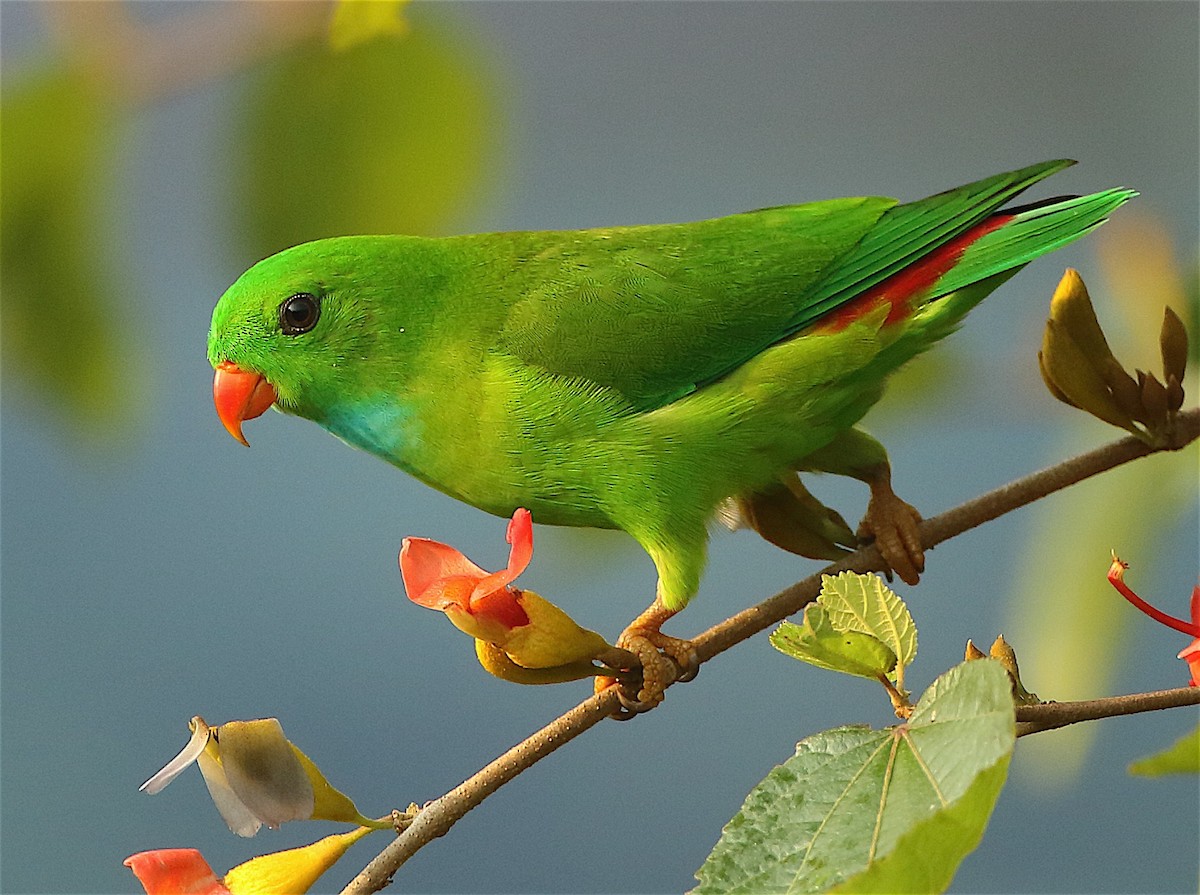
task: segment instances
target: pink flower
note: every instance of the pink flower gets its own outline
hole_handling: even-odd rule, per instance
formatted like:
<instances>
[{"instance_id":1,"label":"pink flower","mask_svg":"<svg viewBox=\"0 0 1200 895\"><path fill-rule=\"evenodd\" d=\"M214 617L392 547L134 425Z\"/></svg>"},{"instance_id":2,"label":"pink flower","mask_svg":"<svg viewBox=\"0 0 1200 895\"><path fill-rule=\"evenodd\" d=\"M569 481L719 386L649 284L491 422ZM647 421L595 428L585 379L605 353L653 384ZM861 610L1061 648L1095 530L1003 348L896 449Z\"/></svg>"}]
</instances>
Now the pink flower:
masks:
<instances>
[{"instance_id":1,"label":"pink flower","mask_svg":"<svg viewBox=\"0 0 1200 895\"><path fill-rule=\"evenodd\" d=\"M1200 686L1200 585L1193 588L1190 603L1191 623L1166 614L1152 606L1137 595L1123 581L1124 570L1129 566L1114 555L1107 578L1110 582L1127 600L1144 613L1162 624L1195 638L1188 646L1178 653L1177 658L1183 659L1188 664L1191 676L1190 686Z\"/></svg>"},{"instance_id":2,"label":"pink flower","mask_svg":"<svg viewBox=\"0 0 1200 895\"><path fill-rule=\"evenodd\" d=\"M512 582L526 569L532 559L533 547L531 513L519 507L508 524L505 537L511 549L505 570L488 573L451 546L423 538L405 538L398 560L407 596L416 604L444 612L454 625L480 642L498 648L517 668L509 673L479 652L485 668L495 675L522 682L538 683L577 678L595 673L590 660L612 649L600 635L580 627L563 611L535 593L512 586ZM565 674L546 677L531 677L520 673L519 669L560 669Z\"/></svg>"}]
</instances>

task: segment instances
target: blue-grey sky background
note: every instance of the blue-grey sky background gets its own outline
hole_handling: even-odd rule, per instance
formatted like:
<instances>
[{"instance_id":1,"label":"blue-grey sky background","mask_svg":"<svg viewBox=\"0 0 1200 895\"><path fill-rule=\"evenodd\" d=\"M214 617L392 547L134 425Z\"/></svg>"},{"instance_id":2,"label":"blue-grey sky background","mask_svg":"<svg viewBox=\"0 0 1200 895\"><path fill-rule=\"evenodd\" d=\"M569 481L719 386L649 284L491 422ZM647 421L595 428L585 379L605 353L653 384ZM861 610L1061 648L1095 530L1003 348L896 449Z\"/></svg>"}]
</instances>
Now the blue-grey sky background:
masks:
<instances>
[{"instance_id":1,"label":"blue-grey sky background","mask_svg":"<svg viewBox=\"0 0 1200 895\"><path fill-rule=\"evenodd\" d=\"M110 222L124 270L122 305L152 361L135 440L120 452L77 443L31 390L5 377L2 430L2 876L3 892L134 892L138 886L120 861L148 847L196 846L219 873L256 853L311 841L335 826L295 824L242 841L226 831L194 770L151 799L136 788L187 740L187 721L279 716L288 735L369 815L435 798L588 693L587 683L526 689L487 677L466 640L439 615L407 603L395 563L401 538L419 534L452 543L485 567L504 562L503 521L453 501L302 421L272 413L246 426L250 451L230 440L213 413L204 341L214 301L254 258L229 235L239 205L228 184L232 77L146 108L127 137ZM554 228L696 219L773 204L866 193L914 199L988 174L1063 155L1081 160L1037 195L1134 186L1139 209L1158 215L1189 264L1197 248L1198 6L1194 3L499 3L413 8L414 28L427 16L455 16L489 47L504 73L506 151L495 159L494 186L453 223L453 231ZM843 723L891 724L889 704L875 688L785 660L760 636L707 665L695 683L671 689L664 707L630 724L604 723L503 789L400 871L396 892L682 892L751 787L803 737ZM1194 778L1130 779L1125 764L1171 742L1197 722L1192 710L1101 723L1077 782L1065 788L1025 771L1021 749L984 841L955 878L956 892L1195 892L1198 795ZM1040 387L1034 359L1050 294L1065 266L1081 268L1108 316L1092 238L1033 264L981 306L946 347L957 382L932 406L867 422L891 449L897 490L929 515L1064 456L1060 436L1073 418ZM901 588L919 624L922 648L912 683L918 689L959 658L966 638L988 644L1005 621L1006 584L1022 561L1030 517L1020 512L937 548L920 588ZM623 534L535 528L535 561L521 581L611 637L653 596L652 564ZM717 532L703 591L669 631L692 634L819 568L748 535ZM1198 566L1195 505L1179 519L1145 519L1162 530L1155 563L1136 567L1139 590L1181 615ZM1114 693L1183 684L1181 637L1127 615L1132 659L1115 674ZM49 44L36 4L2 3L4 79L15 78ZM379 835L358 844L318 889L335 891L384 844ZM822 490L855 520L866 502L862 488L837 483ZM1053 697L1054 668L1039 667L1028 685ZM194 4L169 4L160 17L194 13ZM1097 423L1088 444L1116 436ZM1055 536L1072 551L1070 519Z\"/></svg>"}]
</instances>

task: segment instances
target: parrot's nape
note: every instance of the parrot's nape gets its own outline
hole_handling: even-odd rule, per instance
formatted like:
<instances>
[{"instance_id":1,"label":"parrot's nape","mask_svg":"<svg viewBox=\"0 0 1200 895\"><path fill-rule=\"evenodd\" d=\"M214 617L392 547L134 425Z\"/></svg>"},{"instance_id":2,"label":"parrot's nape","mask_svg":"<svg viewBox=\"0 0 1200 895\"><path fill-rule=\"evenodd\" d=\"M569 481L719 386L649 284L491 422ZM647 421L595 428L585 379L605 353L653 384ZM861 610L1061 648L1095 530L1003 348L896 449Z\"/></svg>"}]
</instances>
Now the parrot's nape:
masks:
<instances>
[{"instance_id":1,"label":"parrot's nape","mask_svg":"<svg viewBox=\"0 0 1200 895\"><path fill-rule=\"evenodd\" d=\"M671 670L660 648L687 669L689 644L660 634L660 626L695 595L705 563L708 522L716 516L800 555L832 560L857 544L854 531L803 487L798 472L830 472L862 479L872 492L858 538L874 538L887 563L906 581L915 584L924 564L916 510L894 495L885 449L855 424L880 397L887 375L955 329L971 308L1028 262L1093 230L1135 192L1121 188L1006 208L1015 195L1073 162L1057 160L998 175L906 205L881 197L839 199L772 208L693 223L573 231L497 233L441 238L354 236L308 242L263 260L240 277L215 306L208 346L217 410L228 431L244 443L241 424L272 407L307 418L460 500L505 518L525 506L540 523L624 529L646 549L659 571L655 600L617 642L643 660L642 703L658 701Z\"/></svg>"}]
</instances>

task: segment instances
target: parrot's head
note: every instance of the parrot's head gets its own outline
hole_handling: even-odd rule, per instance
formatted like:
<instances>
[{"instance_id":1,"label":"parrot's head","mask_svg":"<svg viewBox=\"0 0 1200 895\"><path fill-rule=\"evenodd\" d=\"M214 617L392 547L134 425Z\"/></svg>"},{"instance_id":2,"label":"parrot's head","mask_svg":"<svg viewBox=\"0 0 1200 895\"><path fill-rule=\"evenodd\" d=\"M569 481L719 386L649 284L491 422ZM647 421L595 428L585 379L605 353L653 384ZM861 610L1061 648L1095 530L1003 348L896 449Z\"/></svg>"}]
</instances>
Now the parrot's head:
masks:
<instances>
[{"instance_id":1,"label":"parrot's head","mask_svg":"<svg viewBox=\"0 0 1200 895\"><path fill-rule=\"evenodd\" d=\"M389 294L397 279L381 275L381 267L402 281L408 261L404 243L395 237L342 237L303 244L266 258L242 275L222 296L214 309L208 343L208 359L215 369L214 400L219 417L231 435L245 444L241 423L263 413L274 404L281 410L321 422L346 395L354 395L380 358L395 357L394 345L380 346L388 337Z\"/></svg>"}]
</instances>

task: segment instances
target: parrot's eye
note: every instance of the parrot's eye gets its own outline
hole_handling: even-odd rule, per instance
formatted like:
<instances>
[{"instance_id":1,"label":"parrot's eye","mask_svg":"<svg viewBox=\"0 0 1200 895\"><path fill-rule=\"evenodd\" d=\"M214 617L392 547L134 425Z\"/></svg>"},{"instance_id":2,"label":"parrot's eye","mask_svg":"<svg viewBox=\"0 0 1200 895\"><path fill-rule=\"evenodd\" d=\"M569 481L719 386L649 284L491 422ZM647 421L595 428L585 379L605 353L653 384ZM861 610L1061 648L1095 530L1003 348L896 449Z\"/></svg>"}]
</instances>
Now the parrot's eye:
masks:
<instances>
[{"instance_id":1,"label":"parrot's eye","mask_svg":"<svg viewBox=\"0 0 1200 895\"><path fill-rule=\"evenodd\" d=\"M320 302L314 295L307 293L298 293L291 296L282 303L279 308L279 321L282 332L288 335L299 335L310 331L316 324L320 316Z\"/></svg>"}]
</instances>

